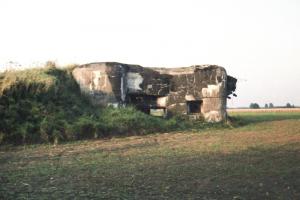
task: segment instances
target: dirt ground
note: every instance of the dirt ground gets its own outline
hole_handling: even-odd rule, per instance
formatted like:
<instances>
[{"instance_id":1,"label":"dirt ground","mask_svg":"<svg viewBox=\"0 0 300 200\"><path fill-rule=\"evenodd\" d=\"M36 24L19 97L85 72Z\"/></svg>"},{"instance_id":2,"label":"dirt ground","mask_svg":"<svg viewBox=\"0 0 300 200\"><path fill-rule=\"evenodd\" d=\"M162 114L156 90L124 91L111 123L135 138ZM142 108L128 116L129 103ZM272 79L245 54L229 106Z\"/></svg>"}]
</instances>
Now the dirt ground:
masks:
<instances>
[{"instance_id":1,"label":"dirt ground","mask_svg":"<svg viewBox=\"0 0 300 200\"><path fill-rule=\"evenodd\" d=\"M238 125L225 128L210 128L203 130L196 130L185 132L176 132L139 136L75 142L57 145L37 145L12 147L3 145L0 149L0 199L300 199L300 112L239 112L230 114L242 122Z\"/></svg>"}]
</instances>

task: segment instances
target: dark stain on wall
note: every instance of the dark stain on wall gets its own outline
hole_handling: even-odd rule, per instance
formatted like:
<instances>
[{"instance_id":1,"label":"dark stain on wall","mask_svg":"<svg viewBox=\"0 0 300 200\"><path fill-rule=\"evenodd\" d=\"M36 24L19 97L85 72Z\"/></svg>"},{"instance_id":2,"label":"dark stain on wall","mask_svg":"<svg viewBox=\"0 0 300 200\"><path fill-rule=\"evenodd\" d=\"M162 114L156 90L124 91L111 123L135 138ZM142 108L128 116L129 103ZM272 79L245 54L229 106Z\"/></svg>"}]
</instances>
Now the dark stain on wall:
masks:
<instances>
[{"instance_id":1,"label":"dark stain on wall","mask_svg":"<svg viewBox=\"0 0 300 200\"><path fill-rule=\"evenodd\" d=\"M103 106L112 105L116 106L123 105L134 105L139 109L146 113L150 113L151 109L164 109L168 115L181 114L196 115L201 116L207 121L219 121L226 120L226 100L230 95L234 95L237 80L233 77L227 75L224 68L214 65L197 65L189 67L179 68L146 68L138 65L134 65L112 62L94 63L86 64L74 69L73 74L80 86L82 92L90 96L94 104Z\"/></svg>"}]
</instances>

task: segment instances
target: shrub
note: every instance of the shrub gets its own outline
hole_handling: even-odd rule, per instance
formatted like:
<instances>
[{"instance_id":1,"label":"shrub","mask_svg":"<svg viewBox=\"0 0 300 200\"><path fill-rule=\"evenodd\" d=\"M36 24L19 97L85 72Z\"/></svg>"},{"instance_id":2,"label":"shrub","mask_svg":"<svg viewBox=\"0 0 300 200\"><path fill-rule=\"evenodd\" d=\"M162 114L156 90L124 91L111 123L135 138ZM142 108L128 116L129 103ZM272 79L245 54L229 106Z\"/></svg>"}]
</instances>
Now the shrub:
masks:
<instances>
[{"instance_id":1,"label":"shrub","mask_svg":"<svg viewBox=\"0 0 300 200\"><path fill-rule=\"evenodd\" d=\"M117 109L111 107L100 109L101 115L100 113L99 119L100 123L98 124L98 128L103 135L107 135L108 133L111 135L119 135L140 134L144 134L149 133L160 130L165 130L166 126L166 120L151 116L143 113L137 110L133 107L119 108Z\"/></svg>"},{"instance_id":2,"label":"shrub","mask_svg":"<svg viewBox=\"0 0 300 200\"><path fill-rule=\"evenodd\" d=\"M84 139L93 138L97 138L96 126L94 121L88 117L84 116L83 116L78 119L73 126L73 132L75 135L77 140L78 139Z\"/></svg>"},{"instance_id":3,"label":"shrub","mask_svg":"<svg viewBox=\"0 0 300 200\"><path fill-rule=\"evenodd\" d=\"M4 135L2 138L3 143L12 143L16 144L25 143L49 142L70 140L75 138L71 131L73 122L79 117L92 111L92 107L85 98L80 96L80 92L79 87L73 78L69 69L60 69L48 66L47 68L16 71L9 71L5 72L0 75L0 117L4 120L0 120L0 130Z\"/></svg>"},{"instance_id":4,"label":"shrub","mask_svg":"<svg viewBox=\"0 0 300 200\"><path fill-rule=\"evenodd\" d=\"M52 116L48 116L43 119L40 125L40 138L42 142L58 143L60 141L64 141L71 140L74 138L73 136L69 134L68 126L66 121L62 119L55 118Z\"/></svg>"}]
</instances>

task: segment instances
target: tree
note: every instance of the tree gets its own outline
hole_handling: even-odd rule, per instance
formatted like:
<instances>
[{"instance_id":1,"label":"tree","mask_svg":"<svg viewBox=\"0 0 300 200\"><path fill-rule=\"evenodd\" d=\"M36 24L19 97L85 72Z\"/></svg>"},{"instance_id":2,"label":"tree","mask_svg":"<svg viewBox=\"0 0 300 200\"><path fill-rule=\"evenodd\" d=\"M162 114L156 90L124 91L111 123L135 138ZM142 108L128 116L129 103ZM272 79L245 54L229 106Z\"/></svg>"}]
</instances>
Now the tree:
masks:
<instances>
[{"instance_id":1,"label":"tree","mask_svg":"<svg viewBox=\"0 0 300 200\"><path fill-rule=\"evenodd\" d=\"M269 103L269 108L274 108L274 107L273 103Z\"/></svg>"},{"instance_id":2,"label":"tree","mask_svg":"<svg viewBox=\"0 0 300 200\"><path fill-rule=\"evenodd\" d=\"M292 105L289 103L287 103L286 106L286 108L292 108Z\"/></svg>"},{"instance_id":3,"label":"tree","mask_svg":"<svg viewBox=\"0 0 300 200\"><path fill-rule=\"evenodd\" d=\"M250 106L251 109L259 109L260 108L259 104L255 103L251 103Z\"/></svg>"},{"instance_id":4,"label":"tree","mask_svg":"<svg viewBox=\"0 0 300 200\"><path fill-rule=\"evenodd\" d=\"M268 104L265 104L265 108L269 108Z\"/></svg>"}]
</instances>

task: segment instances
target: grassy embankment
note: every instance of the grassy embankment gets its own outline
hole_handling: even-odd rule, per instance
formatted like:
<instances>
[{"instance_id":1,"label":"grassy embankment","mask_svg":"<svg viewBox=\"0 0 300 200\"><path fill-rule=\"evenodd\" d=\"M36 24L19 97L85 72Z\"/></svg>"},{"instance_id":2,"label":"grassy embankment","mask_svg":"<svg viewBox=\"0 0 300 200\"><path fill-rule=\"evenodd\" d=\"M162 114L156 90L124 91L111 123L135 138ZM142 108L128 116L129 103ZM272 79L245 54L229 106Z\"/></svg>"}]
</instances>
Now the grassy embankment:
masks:
<instances>
[{"instance_id":1,"label":"grassy embankment","mask_svg":"<svg viewBox=\"0 0 300 200\"><path fill-rule=\"evenodd\" d=\"M51 145L21 146L8 149L2 149L0 155L0 198L5 199L300 199L300 112L288 113L281 113L234 113L234 128L213 128L202 130L186 131L119 138L115 138L108 140L82 141L69 143L55 146Z\"/></svg>"},{"instance_id":2,"label":"grassy embankment","mask_svg":"<svg viewBox=\"0 0 300 200\"><path fill-rule=\"evenodd\" d=\"M0 144L22 144L45 143L57 143L82 139L103 138L122 135L143 135L148 133L209 127L212 126L210 124L198 123L193 123L178 117L174 117L170 119L162 119L147 115L132 108L122 108L118 109L108 108L101 108L92 106L87 97L82 96L78 86L71 73L72 67L62 69L51 66L38 69L30 69L19 71L8 71L0 74Z\"/></svg>"}]
</instances>

